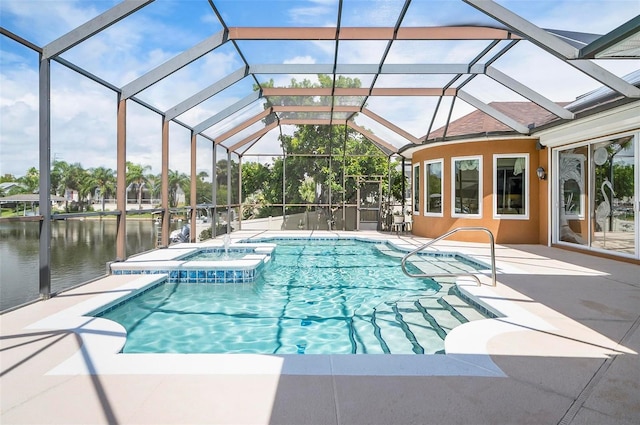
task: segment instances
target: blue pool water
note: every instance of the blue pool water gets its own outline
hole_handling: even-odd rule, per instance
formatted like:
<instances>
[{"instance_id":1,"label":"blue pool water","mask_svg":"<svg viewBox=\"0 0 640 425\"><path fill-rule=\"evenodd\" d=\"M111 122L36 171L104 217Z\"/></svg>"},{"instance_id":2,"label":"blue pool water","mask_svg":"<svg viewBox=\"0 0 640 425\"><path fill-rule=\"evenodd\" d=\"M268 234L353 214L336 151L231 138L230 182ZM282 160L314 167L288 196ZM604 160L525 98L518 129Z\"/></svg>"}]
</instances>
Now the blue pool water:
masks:
<instances>
[{"instance_id":1,"label":"blue pool water","mask_svg":"<svg viewBox=\"0 0 640 425\"><path fill-rule=\"evenodd\" d=\"M215 249L204 249L192 254L183 257L179 260L188 261L212 261L210 260L218 261L227 260L240 259L253 252L253 250L243 250L233 249L225 250L223 248L219 248Z\"/></svg>"},{"instance_id":2,"label":"blue pool water","mask_svg":"<svg viewBox=\"0 0 640 425\"><path fill-rule=\"evenodd\" d=\"M444 315L444 309L440 301L442 286L430 279L416 279L405 276L400 267L400 255L389 255L389 246L354 240L278 240L273 258L256 282L248 284L162 284L99 315L123 324L128 333L124 353L252 353L275 354L435 353L443 351L446 332L467 320L455 314Z\"/></svg>"}]
</instances>

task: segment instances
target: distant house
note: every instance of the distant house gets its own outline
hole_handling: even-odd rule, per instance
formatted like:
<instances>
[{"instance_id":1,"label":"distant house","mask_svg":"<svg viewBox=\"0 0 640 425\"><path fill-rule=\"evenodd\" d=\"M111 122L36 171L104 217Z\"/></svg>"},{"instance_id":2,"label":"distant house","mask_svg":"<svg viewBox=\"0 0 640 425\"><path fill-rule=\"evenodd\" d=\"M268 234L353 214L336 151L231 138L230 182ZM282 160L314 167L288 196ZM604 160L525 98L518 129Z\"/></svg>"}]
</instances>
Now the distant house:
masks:
<instances>
[{"instance_id":1,"label":"distant house","mask_svg":"<svg viewBox=\"0 0 640 425\"><path fill-rule=\"evenodd\" d=\"M16 194L3 197L0 197L0 206L3 208L20 209L21 207L24 216L37 214L37 207L39 204L39 194ZM53 205L59 205L65 201L65 198L53 195L50 196L52 206Z\"/></svg>"},{"instance_id":2,"label":"distant house","mask_svg":"<svg viewBox=\"0 0 640 425\"><path fill-rule=\"evenodd\" d=\"M26 189L25 188L21 183L17 182L2 182L4 183L0 183L0 192L6 194L7 194L12 191L17 189L22 190Z\"/></svg>"}]
</instances>

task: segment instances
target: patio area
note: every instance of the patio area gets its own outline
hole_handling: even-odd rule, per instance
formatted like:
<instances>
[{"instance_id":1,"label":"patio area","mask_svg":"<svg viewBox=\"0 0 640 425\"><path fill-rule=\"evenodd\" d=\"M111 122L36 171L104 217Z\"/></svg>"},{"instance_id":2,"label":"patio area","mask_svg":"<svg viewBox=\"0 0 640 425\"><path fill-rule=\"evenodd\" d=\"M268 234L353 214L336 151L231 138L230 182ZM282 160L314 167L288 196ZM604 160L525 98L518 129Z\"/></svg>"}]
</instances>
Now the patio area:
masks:
<instances>
[{"instance_id":1,"label":"patio area","mask_svg":"<svg viewBox=\"0 0 640 425\"><path fill-rule=\"evenodd\" d=\"M141 276L127 275L110 276L58 295L45 302L37 302L1 315L1 423L6 424L38 423L67 424L124 423L307 424L637 424L640 420L640 372L638 356L640 349L640 285L637 265L539 245L496 246L497 287L491 287L486 277L481 288L461 279L460 287L479 302L502 311L505 317L467 323L453 330L446 339L446 355L317 355L313 356L227 355L126 355L110 352L103 342L119 336L85 323L64 322L84 304L127 291ZM484 244L445 242L440 245L486 261L489 252ZM370 232L350 232L348 236L394 239L398 244L418 246L426 239ZM232 233L233 240L266 233L242 231ZM313 235L339 235L343 232L313 232Z\"/></svg>"}]
</instances>

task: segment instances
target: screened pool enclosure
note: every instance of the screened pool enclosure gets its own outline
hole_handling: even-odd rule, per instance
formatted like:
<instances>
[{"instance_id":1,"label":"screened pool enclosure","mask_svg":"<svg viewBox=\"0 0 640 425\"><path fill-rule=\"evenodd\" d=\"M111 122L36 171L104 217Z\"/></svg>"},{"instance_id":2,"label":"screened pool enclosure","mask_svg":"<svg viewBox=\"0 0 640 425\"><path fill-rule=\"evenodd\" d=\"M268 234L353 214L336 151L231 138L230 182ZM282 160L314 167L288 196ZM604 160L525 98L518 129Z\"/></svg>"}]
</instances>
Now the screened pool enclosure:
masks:
<instances>
[{"instance_id":1,"label":"screened pool enclosure","mask_svg":"<svg viewBox=\"0 0 640 425\"><path fill-rule=\"evenodd\" d=\"M288 0L274 2L221 0L176 1L130 0L119 2L87 2L82 12L68 20L55 20L47 32L27 23L31 2L3 2L1 36L8 63L15 60L31 71L11 76L37 101L33 123L38 131L21 133L22 141L2 154L9 159L33 150L40 197L38 214L15 219L40 223L40 294L49 297L51 276L51 216L55 219L96 216L117 217L116 262L131 256L126 244L127 218L151 214L158 223L157 247L169 245L172 222L192 223L191 241L202 235L193 228L205 229L204 238L243 229L330 230L390 230L395 215L410 221L414 210L411 152L417 148L461 138L447 135L449 122L476 110L506 127L492 135L532 136L536 131L579 118L563 106L589 90L606 89L624 103L640 97L640 89L621 77L638 68L638 5L626 4L633 12L621 20L615 15L604 28L597 20L580 22L580 29L544 29L545 21L518 2L389 0L384 2L341 0L323 2ZM527 102L547 115L543 123L492 106L502 101ZM65 171L74 168L84 170L87 179L65 179ZM56 194L68 197L66 206L50 202ZM604 13L609 13L608 1L599 1ZM97 168L107 176L98 181L95 176ZM42 7L64 7L63 0ZM482 135L481 126L468 131Z\"/></svg>"}]
</instances>

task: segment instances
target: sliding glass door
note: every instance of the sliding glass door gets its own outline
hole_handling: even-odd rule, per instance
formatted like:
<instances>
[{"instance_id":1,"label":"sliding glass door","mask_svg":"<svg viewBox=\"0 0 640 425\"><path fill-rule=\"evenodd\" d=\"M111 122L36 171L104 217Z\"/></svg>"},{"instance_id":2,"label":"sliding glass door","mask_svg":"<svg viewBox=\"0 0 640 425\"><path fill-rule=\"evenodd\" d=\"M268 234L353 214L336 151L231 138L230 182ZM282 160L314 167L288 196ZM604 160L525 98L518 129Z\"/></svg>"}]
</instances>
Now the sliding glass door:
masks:
<instances>
[{"instance_id":1,"label":"sliding glass door","mask_svg":"<svg viewBox=\"0 0 640 425\"><path fill-rule=\"evenodd\" d=\"M627 136L622 138L595 143L591 145L592 166L591 171L592 190L593 194L591 207L593 212L592 217L592 224L593 228L591 246L599 249L612 250L634 255L636 248L636 212L634 207L637 192L635 154L636 149L633 136Z\"/></svg>"},{"instance_id":2,"label":"sliding glass door","mask_svg":"<svg viewBox=\"0 0 640 425\"><path fill-rule=\"evenodd\" d=\"M555 187L555 230L554 240L559 243L580 245L593 250L618 253L622 255L640 258L640 247L638 207L640 174L639 167L640 159L637 134L629 134L623 136L601 140L555 151L556 176Z\"/></svg>"}]
</instances>

